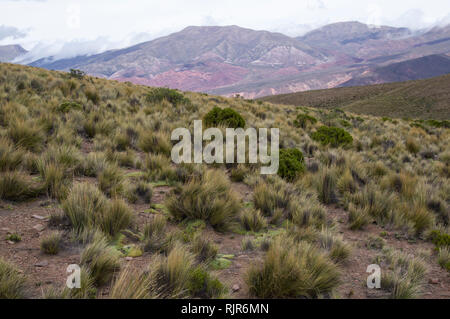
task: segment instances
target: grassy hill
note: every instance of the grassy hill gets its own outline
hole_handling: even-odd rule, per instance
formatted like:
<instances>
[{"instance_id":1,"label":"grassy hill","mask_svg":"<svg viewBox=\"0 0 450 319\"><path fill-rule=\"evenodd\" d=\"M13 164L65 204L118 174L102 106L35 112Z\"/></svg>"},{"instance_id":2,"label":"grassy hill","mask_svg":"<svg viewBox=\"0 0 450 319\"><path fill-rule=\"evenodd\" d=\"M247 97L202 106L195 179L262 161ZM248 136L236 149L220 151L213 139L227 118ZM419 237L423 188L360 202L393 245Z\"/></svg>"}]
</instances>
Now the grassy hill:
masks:
<instances>
[{"instance_id":1,"label":"grassy hill","mask_svg":"<svg viewBox=\"0 0 450 319\"><path fill-rule=\"evenodd\" d=\"M79 73L66 73L8 64L0 65L0 298L341 298L447 298L450 290L447 273L450 257L448 250L450 187L450 130L434 122L385 119L343 111L281 105L142 86L90 77ZM261 176L259 164L173 164L171 134L175 128L187 128L192 132L194 120L202 120L223 128L233 124L250 128L280 128L280 168L277 175ZM375 293L367 288L367 268L375 259L383 269L383 287ZM67 266L75 263L81 266L81 288L71 290L66 287Z\"/></svg>"},{"instance_id":2,"label":"grassy hill","mask_svg":"<svg viewBox=\"0 0 450 319\"><path fill-rule=\"evenodd\" d=\"M450 74L425 80L412 81L357 87L348 87L304 92L266 97L261 100L274 103L323 108L338 108L356 113L387 117L447 120L450 118Z\"/></svg>"}]
</instances>

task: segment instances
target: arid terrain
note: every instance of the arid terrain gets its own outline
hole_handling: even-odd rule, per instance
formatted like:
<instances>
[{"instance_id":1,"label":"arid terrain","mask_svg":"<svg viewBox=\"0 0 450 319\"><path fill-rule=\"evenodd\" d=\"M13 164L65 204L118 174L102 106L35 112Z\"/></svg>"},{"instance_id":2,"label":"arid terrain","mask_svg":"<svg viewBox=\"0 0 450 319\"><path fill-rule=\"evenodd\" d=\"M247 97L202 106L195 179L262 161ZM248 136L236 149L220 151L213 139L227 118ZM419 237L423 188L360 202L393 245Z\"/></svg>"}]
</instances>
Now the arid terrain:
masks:
<instances>
[{"instance_id":1,"label":"arid terrain","mask_svg":"<svg viewBox=\"0 0 450 319\"><path fill-rule=\"evenodd\" d=\"M248 100L150 87L92 77L75 71L68 73L10 64L0 64L0 298L345 298L450 299L450 181L450 133L447 118L434 116L432 120L418 120L413 107L406 118L378 117L337 105L314 108L301 103L282 105L260 100ZM193 129L193 120L203 120L204 127L280 128L280 168L277 175L260 176L260 164L174 164L171 159L171 132L176 128ZM381 266L381 289L367 289L367 267L373 264ZM81 266L81 288L67 289L67 267L72 264Z\"/></svg>"}]
</instances>

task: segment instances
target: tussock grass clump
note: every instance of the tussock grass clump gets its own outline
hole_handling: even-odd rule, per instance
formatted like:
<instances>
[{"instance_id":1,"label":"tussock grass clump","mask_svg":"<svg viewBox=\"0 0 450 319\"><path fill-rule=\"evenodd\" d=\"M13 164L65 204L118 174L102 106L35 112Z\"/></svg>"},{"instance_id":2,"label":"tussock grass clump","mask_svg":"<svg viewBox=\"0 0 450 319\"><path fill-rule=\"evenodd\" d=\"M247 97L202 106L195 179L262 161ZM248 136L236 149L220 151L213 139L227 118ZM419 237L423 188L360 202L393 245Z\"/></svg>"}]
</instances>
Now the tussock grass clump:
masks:
<instances>
[{"instance_id":1,"label":"tussock grass clump","mask_svg":"<svg viewBox=\"0 0 450 319\"><path fill-rule=\"evenodd\" d=\"M427 273L427 268L425 263L422 259L408 255L402 252L391 250L393 249L384 249L381 259L391 271L382 273L381 284L381 288L390 292L390 298L397 299L414 299L420 297L422 287L424 283L425 274Z\"/></svg>"},{"instance_id":2,"label":"tussock grass clump","mask_svg":"<svg viewBox=\"0 0 450 319\"><path fill-rule=\"evenodd\" d=\"M192 251L196 256L199 262L206 263L208 263L215 259L217 255L218 251L218 247L212 243L209 239L205 238L201 235L196 235L198 236L195 236L192 242Z\"/></svg>"},{"instance_id":3,"label":"tussock grass clump","mask_svg":"<svg viewBox=\"0 0 450 319\"><path fill-rule=\"evenodd\" d=\"M320 248L326 249L329 253L330 258L334 261L338 263L345 262L349 257L351 253L351 248L349 244L345 243L342 237L337 235L333 233L330 229L325 228L319 233L318 240L318 244Z\"/></svg>"},{"instance_id":4,"label":"tussock grass clump","mask_svg":"<svg viewBox=\"0 0 450 319\"><path fill-rule=\"evenodd\" d=\"M309 243L303 242L296 244L290 239L285 238L281 239L276 239L269 249L262 265L254 266L248 271L246 280L248 285L250 294L259 298L299 298L303 297L312 298L316 298L320 296L331 292L339 283L339 272L337 267L326 255Z\"/></svg>"},{"instance_id":5,"label":"tussock grass clump","mask_svg":"<svg viewBox=\"0 0 450 319\"><path fill-rule=\"evenodd\" d=\"M50 197L58 199L64 199L67 195L68 190L71 179L67 170L64 166L58 163L52 162L47 161L43 159L39 159L37 163L38 170L44 182L44 188L47 192Z\"/></svg>"},{"instance_id":6,"label":"tussock grass clump","mask_svg":"<svg viewBox=\"0 0 450 319\"><path fill-rule=\"evenodd\" d=\"M114 199L104 207L99 213L98 222L96 222L105 234L114 237L122 230L127 228L133 223L134 219L134 213L122 199Z\"/></svg>"},{"instance_id":7,"label":"tussock grass clump","mask_svg":"<svg viewBox=\"0 0 450 319\"><path fill-rule=\"evenodd\" d=\"M111 291L108 298L115 299L144 299L159 298L152 290L152 280L148 274L144 271L137 271L129 266L122 270L119 275L115 280L111 288Z\"/></svg>"},{"instance_id":8,"label":"tussock grass clump","mask_svg":"<svg viewBox=\"0 0 450 319\"><path fill-rule=\"evenodd\" d=\"M356 206L352 204L350 204L348 208L349 214L348 220L349 224L349 228L352 230L361 230L365 228L370 222L371 220L369 211L366 206L362 208Z\"/></svg>"},{"instance_id":9,"label":"tussock grass clump","mask_svg":"<svg viewBox=\"0 0 450 319\"><path fill-rule=\"evenodd\" d=\"M267 222L266 220L259 210L248 209L246 210L245 210L241 213L240 218L241 224L245 230L249 231L258 232L266 228L267 226Z\"/></svg>"},{"instance_id":10,"label":"tussock grass clump","mask_svg":"<svg viewBox=\"0 0 450 319\"><path fill-rule=\"evenodd\" d=\"M190 273L193 263L193 257L189 252L187 248L182 245L177 243L170 252L167 257L159 257L152 263L149 269L152 277L155 281L155 289L161 298L178 298L183 297L186 293L186 283L189 281Z\"/></svg>"},{"instance_id":11,"label":"tussock grass clump","mask_svg":"<svg viewBox=\"0 0 450 319\"><path fill-rule=\"evenodd\" d=\"M415 194L416 187L417 183L417 179L413 176L402 172L403 173L393 173L386 176L382 179L380 184L382 189L387 191L394 192L410 200Z\"/></svg>"},{"instance_id":12,"label":"tussock grass clump","mask_svg":"<svg viewBox=\"0 0 450 319\"><path fill-rule=\"evenodd\" d=\"M124 189L124 177L123 173L120 168L115 165L110 164L105 167L103 171L102 170L98 176L99 188L109 197L115 197L123 193Z\"/></svg>"},{"instance_id":13,"label":"tussock grass clump","mask_svg":"<svg viewBox=\"0 0 450 319\"><path fill-rule=\"evenodd\" d=\"M146 130L144 130L139 133L139 137L137 145L142 152L170 155L171 151L171 146L170 139L169 135L165 134L161 132L153 132Z\"/></svg>"},{"instance_id":14,"label":"tussock grass clump","mask_svg":"<svg viewBox=\"0 0 450 319\"><path fill-rule=\"evenodd\" d=\"M14 120L10 125L8 131L8 135L10 139L14 142L16 146L21 147L29 151L36 152L40 151L44 147L45 137L43 133L43 129L37 125L31 122L26 122L19 120Z\"/></svg>"},{"instance_id":15,"label":"tussock grass clump","mask_svg":"<svg viewBox=\"0 0 450 319\"><path fill-rule=\"evenodd\" d=\"M119 252L113 247L108 245L107 241L103 238L94 241L85 248L82 253L80 262L82 266L87 266L96 285L101 286L109 282L112 278L115 272L116 272L120 269L119 258Z\"/></svg>"},{"instance_id":16,"label":"tussock grass clump","mask_svg":"<svg viewBox=\"0 0 450 319\"><path fill-rule=\"evenodd\" d=\"M241 208L237 195L231 190L230 183L224 173L213 170L209 170L200 178L194 178L187 184L175 190L168 198L166 202L166 206L173 217L177 220L189 219L194 220L199 219L207 221L211 226L220 231L224 231L230 229Z\"/></svg>"},{"instance_id":17,"label":"tussock grass clump","mask_svg":"<svg viewBox=\"0 0 450 319\"><path fill-rule=\"evenodd\" d=\"M349 199L350 203L354 204L353 208L349 208L350 214L354 213L356 218L358 214L354 211L357 210L364 211L365 216L374 218L378 224L383 225L392 222L393 218L392 216L395 205L398 199L396 195L379 189L373 184L369 184L360 191L350 196Z\"/></svg>"},{"instance_id":18,"label":"tussock grass clump","mask_svg":"<svg viewBox=\"0 0 450 319\"><path fill-rule=\"evenodd\" d=\"M81 170L85 176L94 177L95 177L101 172L108 166L108 162L104 153L98 152L92 152L88 154L83 162Z\"/></svg>"},{"instance_id":19,"label":"tussock grass clump","mask_svg":"<svg viewBox=\"0 0 450 319\"><path fill-rule=\"evenodd\" d=\"M293 187L284 183L281 181L277 181L273 183L259 183L255 188L253 194L253 199L255 208L261 211L262 214L266 217L273 217L279 209L283 213L289 210L289 206L294 193Z\"/></svg>"},{"instance_id":20,"label":"tussock grass clump","mask_svg":"<svg viewBox=\"0 0 450 319\"><path fill-rule=\"evenodd\" d=\"M18 168L22 163L24 159L24 152L17 148L7 139L3 137L0 137L0 172L12 171Z\"/></svg>"},{"instance_id":21,"label":"tussock grass clump","mask_svg":"<svg viewBox=\"0 0 450 319\"><path fill-rule=\"evenodd\" d=\"M137 183L138 184L132 182L128 183L125 192L125 196L130 203L136 203L140 200L147 204L150 204L153 194L153 190L150 184L147 183L143 181L141 181Z\"/></svg>"},{"instance_id":22,"label":"tussock grass clump","mask_svg":"<svg viewBox=\"0 0 450 319\"><path fill-rule=\"evenodd\" d=\"M419 153L420 151L420 146L417 141L413 138L412 137L408 137L405 143L405 146L407 150L411 153L415 155Z\"/></svg>"},{"instance_id":23,"label":"tussock grass clump","mask_svg":"<svg viewBox=\"0 0 450 319\"><path fill-rule=\"evenodd\" d=\"M62 241L62 237L61 233L57 232L55 232L43 238L40 243L40 247L41 251L45 254L51 255L55 255L58 254L59 250L60 250Z\"/></svg>"},{"instance_id":24,"label":"tussock grass clump","mask_svg":"<svg viewBox=\"0 0 450 319\"><path fill-rule=\"evenodd\" d=\"M100 190L96 187L87 183L81 183L73 186L73 187L63 205L64 212L70 221L73 228L78 232L82 231L86 228L92 228L96 223L98 217L105 208L107 204L107 200Z\"/></svg>"},{"instance_id":25,"label":"tussock grass clump","mask_svg":"<svg viewBox=\"0 0 450 319\"><path fill-rule=\"evenodd\" d=\"M332 204L337 202L336 185L337 183L335 171L326 167L323 167L315 181L315 186L318 193L318 197L320 201L324 204Z\"/></svg>"},{"instance_id":26,"label":"tussock grass clump","mask_svg":"<svg viewBox=\"0 0 450 319\"><path fill-rule=\"evenodd\" d=\"M25 294L25 276L20 273L14 266L6 261L0 257L0 299L20 299L24 298Z\"/></svg>"},{"instance_id":27,"label":"tussock grass clump","mask_svg":"<svg viewBox=\"0 0 450 319\"><path fill-rule=\"evenodd\" d=\"M438 254L438 262L441 267L449 272L450 272L450 252L449 247L443 247L439 249Z\"/></svg>"},{"instance_id":28,"label":"tussock grass clump","mask_svg":"<svg viewBox=\"0 0 450 319\"><path fill-rule=\"evenodd\" d=\"M95 299L97 294L97 288L95 287L95 283L94 279L91 275L90 270L86 266L82 266L80 270L80 288L68 289L70 288L66 287L60 291L54 289L47 291L43 298L47 299Z\"/></svg>"},{"instance_id":29,"label":"tussock grass clump","mask_svg":"<svg viewBox=\"0 0 450 319\"><path fill-rule=\"evenodd\" d=\"M321 229L326 223L326 219L327 213L326 208L317 201L317 198L310 196L300 196L291 206L291 220L293 223L295 225L302 228L314 227L317 229Z\"/></svg>"},{"instance_id":30,"label":"tussock grass clump","mask_svg":"<svg viewBox=\"0 0 450 319\"><path fill-rule=\"evenodd\" d=\"M145 226L143 232L144 251L158 251L162 250L167 243L166 238L166 232L167 220L165 216L159 215L155 215Z\"/></svg>"},{"instance_id":31,"label":"tussock grass clump","mask_svg":"<svg viewBox=\"0 0 450 319\"><path fill-rule=\"evenodd\" d=\"M278 175L282 178L288 181L294 181L298 176L304 172L305 168L304 163L304 159L303 155L301 151L297 149L281 149L279 155L279 164Z\"/></svg>"},{"instance_id":32,"label":"tussock grass clump","mask_svg":"<svg viewBox=\"0 0 450 319\"><path fill-rule=\"evenodd\" d=\"M13 171L0 174L0 198L4 200L19 201L30 199L36 196L41 193L42 189L41 187L33 185L31 179L27 176L17 171Z\"/></svg>"}]
</instances>

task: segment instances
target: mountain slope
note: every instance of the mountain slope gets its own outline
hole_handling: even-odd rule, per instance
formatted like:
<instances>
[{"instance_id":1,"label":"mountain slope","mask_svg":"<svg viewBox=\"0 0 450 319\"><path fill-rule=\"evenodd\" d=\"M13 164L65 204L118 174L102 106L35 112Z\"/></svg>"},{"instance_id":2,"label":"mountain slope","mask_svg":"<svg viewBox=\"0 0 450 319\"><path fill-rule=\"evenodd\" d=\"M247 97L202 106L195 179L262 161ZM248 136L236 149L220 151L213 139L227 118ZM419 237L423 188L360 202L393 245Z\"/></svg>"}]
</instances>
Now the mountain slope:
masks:
<instances>
[{"instance_id":1,"label":"mountain slope","mask_svg":"<svg viewBox=\"0 0 450 319\"><path fill-rule=\"evenodd\" d=\"M320 90L266 97L261 100L270 102L290 105L307 106L323 108L334 108L338 107L352 112L380 116L400 117L431 119L450 119L450 92L448 88L450 87L450 74L430 79L357 87L348 87L325 90Z\"/></svg>"},{"instance_id":2,"label":"mountain slope","mask_svg":"<svg viewBox=\"0 0 450 319\"><path fill-rule=\"evenodd\" d=\"M388 82L424 78L441 74L436 70L432 72L412 72L400 69L396 70L401 76L389 75L384 67L390 68L396 63L432 55L450 54L450 27L441 27L413 34L410 30L404 28L380 27L369 26L358 22L344 22L326 26L298 38L292 38L279 33L246 29L235 26L221 27L189 27L179 32L157 39L120 50L114 50L91 56L83 56L56 61L51 58L42 59L30 65L59 70L80 69L95 76L153 86L161 86L192 91L198 91L227 96L238 94L248 98L262 97L268 95L337 87L343 85L356 84ZM376 78L362 80L363 76Z\"/></svg>"},{"instance_id":3,"label":"mountain slope","mask_svg":"<svg viewBox=\"0 0 450 319\"><path fill-rule=\"evenodd\" d=\"M125 49L112 51L97 55L53 62L43 60L35 62L33 66L64 70L71 68L79 68L91 74L119 80L128 80L141 84L173 87L186 90L206 90L232 84L254 76L263 76L267 73L267 69L300 68L309 67L323 63L327 59L324 54L296 40L281 34L264 31L256 31L235 26L227 27L189 27L180 32L161 38Z\"/></svg>"},{"instance_id":4,"label":"mountain slope","mask_svg":"<svg viewBox=\"0 0 450 319\"><path fill-rule=\"evenodd\" d=\"M432 55L419 58L391 64L387 66L375 68L374 70L368 71L362 75L354 78L340 85L341 87L348 86L357 86L406 81L422 79L434 77L450 73L450 57L446 55Z\"/></svg>"},{"instance_id":5,"label":"mountain slope","mask_svg":"<svg viewBox=\"0 0 450 319\"><path fill-rule=\"evenodd\" d=\"M4 46L0 46L0 62L10 62L14 60L16 58L28 52L19 45L6 45Z\"/></svg>"}]
</instances>

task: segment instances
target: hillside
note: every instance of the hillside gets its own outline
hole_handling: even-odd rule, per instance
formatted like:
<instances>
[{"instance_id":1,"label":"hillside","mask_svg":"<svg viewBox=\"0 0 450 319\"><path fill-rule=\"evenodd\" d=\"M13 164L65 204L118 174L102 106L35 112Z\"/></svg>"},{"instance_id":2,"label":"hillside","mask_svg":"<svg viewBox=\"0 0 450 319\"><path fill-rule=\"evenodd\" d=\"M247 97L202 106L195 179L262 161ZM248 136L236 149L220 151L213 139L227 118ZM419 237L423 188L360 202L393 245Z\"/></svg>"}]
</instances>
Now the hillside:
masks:
<instances>
[{"instance_id":1,"label":"hillside","mask_svg":"<svg viewBox=\"0 0 450 319\"><path fill-rule=\"evenodd\" d=\"M20 57L20 56L26 54L24 53L28 52L19 45L0 45L0 62L10 62L14 60L15 58Z\"/></svg>"},{"instance_id":2,"label":"hillside","mask_svg":"<svg viewBox=\"0 0 450 319\"><path fill-rule=\"evenodd\" d=\"M270 95L337 87L353 79L357 81L361 76L392 64L428 56L450 54L450 32L448 27L437 27L429 31L413 32L407 29L384 26L371 26L357 22L343 22L328 25L296 38L273 32L252 30L235 26L192 26L164 37L130 47L88 56L80 56L59 60L49 57L35 61L30 65L55 70L81 69L91 75L138 84L167 87L175 89L194 91L226 96L240 95L246 98L255 98ZM410 78L408 72L402 72L403 77L392 80L397 81L428 77L429 73L413 72ZM375 80L381 82L385 81L382 75Z\"/></svg>"},{"instance_id":3,"label":"hillside","mask_svg":"<svg viewBox=\"0 0 450 319\"><path fill-rule=\"evenodd\" d=\"M450 92L448 88L450 87L450 74L430 79L386 84L374 85L358 87L347 87L324 90L320 90L273 96L269 96L262 99L269 102L276 103L323 108L339 108L356 113L399 118L440 119L450 119Z\"/></svg>"},{"instance_id":4,"label":"hillside","mask_svg":"<svg viewBox=\"0 0 450 319\"><path fill-rule=\"evenodd\" d=\"M363 75L355 77L348 81L340 85L341 87L362 86L385 83L399 82L406 81L424 79L450 74L450 57L446 55L432 55L396 63L366 71Z\"/></svg>"},{"instance_id":5,"label":"hillside","mask_svg":"<svg viewBox=\"0 0 450 319\"><path fill-rule=\"evenodd\" d=\"M392 120L344 111L301 107L137 85L88 76L10 64L0 64L0 298L89 299L245 299L412 299L417 298L448 299L450 290L449 272L450 134L447 122L432 121ZM261 163L222 163L219 148L214 148L219 164L175 164L171 136L182 127L192 133L200 122L203 127L218 127L213 142L220 142L220 134L226 127L255 128L280 128L280 155L274 157L279 169L271 175L261 175ZM367 287L367 269L375 260L384 274L381 287L375 290ZM68 265L80 265L80 288L67 288ZM270 132L271 151L276 149L276 132ZM205 136L202 145L206 154L211 141ZM372 97L360 88L359 97ZM186 142L192 137L184 131Z\"/></svg>"}]
</instances>

